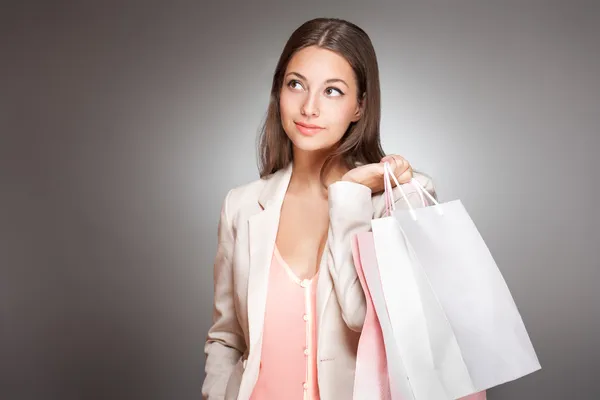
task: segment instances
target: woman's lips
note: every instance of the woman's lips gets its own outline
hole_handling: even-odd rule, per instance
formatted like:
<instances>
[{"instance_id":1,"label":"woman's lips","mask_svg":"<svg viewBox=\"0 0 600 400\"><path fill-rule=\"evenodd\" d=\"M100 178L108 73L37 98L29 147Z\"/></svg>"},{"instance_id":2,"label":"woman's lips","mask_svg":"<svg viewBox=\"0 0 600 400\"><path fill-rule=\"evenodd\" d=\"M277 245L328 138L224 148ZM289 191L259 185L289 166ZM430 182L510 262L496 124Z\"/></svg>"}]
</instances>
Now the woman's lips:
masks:
<instances>
[{"instance_id":1,"label":"woman's lips","mask_svg":"<svg viewBox=\"0 0 600 400\"><path fill-rule=\"evenodd\" d=\"M298 130L303 134L308 136L312 136L315 135L325 128L314 125L306 124L295 122L295 124Z\"/></svg>"}]
</instances>

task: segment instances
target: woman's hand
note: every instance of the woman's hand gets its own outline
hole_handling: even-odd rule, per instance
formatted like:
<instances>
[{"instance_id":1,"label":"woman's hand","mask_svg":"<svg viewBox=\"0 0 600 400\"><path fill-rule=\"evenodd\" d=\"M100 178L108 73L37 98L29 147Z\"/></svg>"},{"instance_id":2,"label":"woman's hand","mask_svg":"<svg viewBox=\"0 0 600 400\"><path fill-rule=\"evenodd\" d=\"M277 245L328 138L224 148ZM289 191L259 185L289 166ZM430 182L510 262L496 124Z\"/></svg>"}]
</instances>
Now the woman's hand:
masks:
<instances>
[{"instance_id":1,"label":"woman's hand","mask_svg":"<svg viewBox=\"0 0 600 400\"><path fill-rule=\"evenodd\" d=\"M355 168L347 172L342 178L343 181L349 181L361 184L370 188L373 194L384 190L384 163L388 162L391 168L398 180L400 184L409 183L413 176L413 171L410 163L401 156L397 155L388 155L381 159L379 163L366 164ZM396 185L392 178L391 182L392 187Z\"/></svg>"}]
</instances>

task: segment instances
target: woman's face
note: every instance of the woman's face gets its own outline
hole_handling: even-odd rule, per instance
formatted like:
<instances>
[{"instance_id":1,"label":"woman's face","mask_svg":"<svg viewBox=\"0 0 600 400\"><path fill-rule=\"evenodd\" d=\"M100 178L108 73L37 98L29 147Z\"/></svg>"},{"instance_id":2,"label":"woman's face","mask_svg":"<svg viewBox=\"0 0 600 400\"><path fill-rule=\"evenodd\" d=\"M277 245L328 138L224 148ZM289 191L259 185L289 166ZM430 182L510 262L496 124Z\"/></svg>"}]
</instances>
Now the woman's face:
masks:
<instances>
[{"instance_id":1,"label":"woman's face","mask_svg":"<svg viewBox=\"0 0 600 400\"><path fill-rule=\"evenodd\" d=\"M332 51L314 46L310 46L297 52L291 59L286 69L280 94L280 113L283 127L287 135L298 150L311 151L329 149L339 142L351 122L359 121L361 109L357 96L357 87L354 73L349 63L340 55Z\"/></svg>"}]
</instances>

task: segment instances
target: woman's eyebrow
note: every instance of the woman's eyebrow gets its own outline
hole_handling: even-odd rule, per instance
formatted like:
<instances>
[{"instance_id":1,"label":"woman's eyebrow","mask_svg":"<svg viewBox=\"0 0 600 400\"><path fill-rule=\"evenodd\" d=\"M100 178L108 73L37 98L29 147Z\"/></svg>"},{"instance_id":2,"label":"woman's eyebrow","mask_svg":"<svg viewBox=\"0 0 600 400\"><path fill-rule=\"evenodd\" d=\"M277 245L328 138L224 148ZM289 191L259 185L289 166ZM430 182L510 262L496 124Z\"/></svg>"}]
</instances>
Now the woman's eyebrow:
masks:
<instances>
[{"instance_id":1,"label":"woman's eyebrow","mask_svg":"<svg viewBox=\"0 0 600 400\"><path fill-rule=\"evenodd\" d=\"M338 82L342 83L349 88L349 86L344 80L337 78L332 78L334 79L329 79L324 82L327 83L333 83Z\"/></svg>"},{"instance_id":2,"label":"woman's eyebrow","mask_svg":"<svg viewBox=\"0 0 600 400\"><path fill-rule=\"evenodd\" d=\"M342 79L337 78L333 78L325 81L326 84L338 82L342 83L349 88L349 85ZM306 77L305 77L301 74L297 72L291 72L287 74L286 77L290 75L295 75L301 79L305 81L307 81Z\"/></svg>"},{"instance_id":3,"label":"woman's eyebrow","mask_svg":"<svg viewBox=\"0 0 600 400\"><path fill-rule=\"evenodd\" d=\"M301 79L306 81L307 80L304 76L299 73L295 72L288 72L290 73L286 74L286 77L290 75L295 75Z\"/></svg>"}]
</instances>

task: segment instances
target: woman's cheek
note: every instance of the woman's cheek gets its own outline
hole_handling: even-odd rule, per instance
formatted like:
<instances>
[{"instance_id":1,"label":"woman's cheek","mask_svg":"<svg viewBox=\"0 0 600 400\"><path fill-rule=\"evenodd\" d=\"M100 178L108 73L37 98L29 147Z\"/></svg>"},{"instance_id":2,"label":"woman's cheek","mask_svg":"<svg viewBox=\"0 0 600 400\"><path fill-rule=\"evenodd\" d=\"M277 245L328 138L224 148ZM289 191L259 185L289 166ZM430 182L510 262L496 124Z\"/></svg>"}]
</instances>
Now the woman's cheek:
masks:
<instances>
[{"instance_id":1,"label":"woman's cheek","mask_svg":"<svg viewBox=\"0 0 600 400\"><path fill-rule=\"evenodd\" d=\"M347 104L343 104L338 107L335 111L335 117L334 121L335 121L338 129L343 131L342 134L343 134L350 123L353 115L353 108Z\"/></svg>"}]
</instances>

